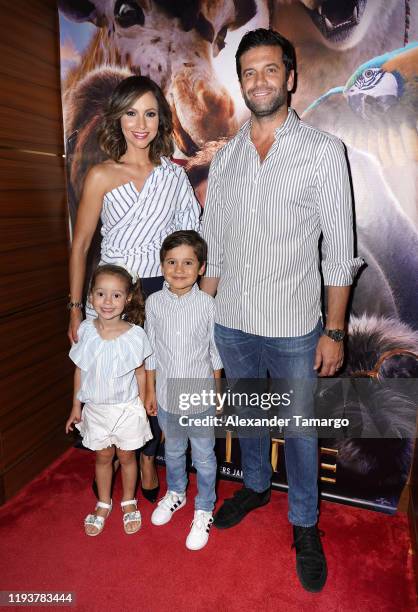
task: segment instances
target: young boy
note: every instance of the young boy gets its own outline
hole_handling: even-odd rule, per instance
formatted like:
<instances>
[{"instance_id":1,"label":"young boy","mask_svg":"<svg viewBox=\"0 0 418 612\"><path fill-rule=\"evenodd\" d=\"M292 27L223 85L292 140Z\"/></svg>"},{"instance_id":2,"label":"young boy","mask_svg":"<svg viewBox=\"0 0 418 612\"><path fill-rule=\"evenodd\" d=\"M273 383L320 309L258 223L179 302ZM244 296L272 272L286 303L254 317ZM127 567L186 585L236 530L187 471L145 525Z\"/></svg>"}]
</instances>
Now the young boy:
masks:
<instances>
[{"instance_id":1,"label":"young boy","mask_svg":"<svg viewBox=\"0 0 418 612\"><path fill-rule=\"evenodd\" d=\"M195 512L191 530L186 540L186 547L191 550L198 550L204 547L208 540L215 498L216 464L213 428L185 427L179 424L185 417L174 394L170 394L168 379L201 379L220 378L222 363L214 342L214 298L199 290L196 281L204 272L208 246L196 231L190 230L174 232L164 240L160 253L161 266L165 281L163 289L151 295L146 302L146 318L145 329L154 353L146 360L147 380L147 390L145 406L149 415L157 414L158 420L165 435L165 450L166 472L168 490L153 513L151 519L153 525L162 525L170 521L173 514L185 505L187 480L186 465L186 450L190 439L193 464L197 472L197 483L198 493L195 499ZM212 410L204 406L197 406L187 411L187 416L203 416ZM184 380L184 390L191 384Z\"/></svg>"}]
</instances>

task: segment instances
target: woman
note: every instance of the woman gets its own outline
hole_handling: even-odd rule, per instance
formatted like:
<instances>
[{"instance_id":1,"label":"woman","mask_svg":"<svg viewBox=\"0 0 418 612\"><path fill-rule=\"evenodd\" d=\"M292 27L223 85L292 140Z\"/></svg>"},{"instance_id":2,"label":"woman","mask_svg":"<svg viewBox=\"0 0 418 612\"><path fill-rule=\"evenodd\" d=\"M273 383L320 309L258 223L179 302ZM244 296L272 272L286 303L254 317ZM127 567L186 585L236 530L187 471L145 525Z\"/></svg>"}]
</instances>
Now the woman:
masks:
<instances>
[{"instance_id":1,"label":"woman","mask_svg":"<svg viewBox=\"0 0 418 612\"><path fill-rule=\"evenodd\" d=\"M87 255L99 218L102 222L101 262L123 266L135 278L141 278L144 293L148 295L162 288L163 280L160 269L159 252L162 242L167 235L179 229L199 229L200 206L183 169L168 159L173 152L171 111L159 87L147 77L131 76L119 83L110 98L98 136L101 149L108 156L107 160L92 167L86 175L76 220L70 259L70 321L68 333L71 342L78 342L77 331L82 319L82 298L85 279ZM150 417L154 438L142 449L140 463L143 495L151 501L155 501L158 493L158 480L155 468L154 459L161 434L156 417ZM86 310L87 317L97 316L92 307L87 303Z\"/></svg>"}]
</instances>

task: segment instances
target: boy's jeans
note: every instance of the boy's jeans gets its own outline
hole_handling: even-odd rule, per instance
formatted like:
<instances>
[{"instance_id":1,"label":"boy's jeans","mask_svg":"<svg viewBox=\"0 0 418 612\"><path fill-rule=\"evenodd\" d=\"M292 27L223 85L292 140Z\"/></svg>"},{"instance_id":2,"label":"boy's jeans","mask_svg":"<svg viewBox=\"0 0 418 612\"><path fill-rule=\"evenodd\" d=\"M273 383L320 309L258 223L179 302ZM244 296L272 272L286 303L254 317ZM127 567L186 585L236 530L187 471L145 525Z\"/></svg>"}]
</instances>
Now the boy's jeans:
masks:
<instances>
[{"instance_id":1,"label":"boy's jeans","mask_svg":"<svg viewBox=\"0 0 418 612\"><path fill-rule=\"evenodd\" d=\"M168 413L159 406L157 415L160 426L165 435L165 451L166 475L168 490L182 493L186 491L187 482L186 461L186 453L189 439L191 444L193 465L197 472L197 485L198 493L195 499L195 510L212 511L216 500L215 489L217 465L214 449L215 439L213 427L197 427L189 426L184 428L178 425L178 420L181 415ZM201 414L189 415L199 418L209 415L214 415L215 411L211 410Z\"/></svg>"},{"instance_id":2,"label":"boy's jeans","mask_svg":"<svg viewBox=\"0 0 418 612\"><path fill-rule=\"evenodd\" d=\"M215 341L222 360L227 378L238 379L265 378L268 372L273 379L293 379L300 395L306 396L306 402L298 402L296 415L313 416L313 401L312 390L316 373L313 369L316 347L322 328L321 321L317 326L312 332L300 337L280 338L266 337L250 334L234 329L215 324ZM317 486L318 470L318 442L315 435L302 436L292 433L292 437L286 437L285 451L288 485L289 522L299 526L313 526L317 521L318 490ZM270 435L265 431L258 436L250 437L240 437L241 459L245 486L257 492L261 492L269 488L272 473L270 461ZM308 392L302 391L305 385ZM294 412L292 407L290 414Z\"/></svg>"}]
</instances>

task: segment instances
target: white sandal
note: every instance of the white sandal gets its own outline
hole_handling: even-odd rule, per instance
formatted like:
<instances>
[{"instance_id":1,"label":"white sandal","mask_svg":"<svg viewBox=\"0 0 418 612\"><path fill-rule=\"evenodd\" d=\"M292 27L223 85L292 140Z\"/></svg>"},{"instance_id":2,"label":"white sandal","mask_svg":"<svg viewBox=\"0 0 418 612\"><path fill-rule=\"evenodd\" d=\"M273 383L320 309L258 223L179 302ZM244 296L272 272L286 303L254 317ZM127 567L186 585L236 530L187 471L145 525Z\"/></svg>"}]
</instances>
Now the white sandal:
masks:
<instances>
[{"instance_id":1,"label":"white sandal","mask_svg":"<svg viewBox=\"0 0 418 612\"><path fill-rule=\"evenodd\" d=\"M105 520L107 519L112 509L112 502L108 504L104 502L98 501L96 505L95 510L99 508L107 509L108 512L106 517L95 515L97 514L91 514L87 515L84 521L85 533L89 536L96 536L100 534L104 527ZM92 533L87 532L85 528L89 526L94 526L97 530L96 532Z\"/></svg>"},{"instance_id":2,"label":"white sandal","mask_svg":"<svg viewBox=\"0 0 418 612\"><path fill-rule=\"evenodd\" d=\"M138 532L141 527L142 521L140 512L137 508L137 502L136 498L131 500L123 501L121 503L122 511L125 506L131 505L135 505L136 510L131 512L127 512L123 514L123 522L125 533L129 535ZM133 530L127 530L127 526L133 522L137 522L138 524L137 528Z\"/></svg>"}]
</instances>

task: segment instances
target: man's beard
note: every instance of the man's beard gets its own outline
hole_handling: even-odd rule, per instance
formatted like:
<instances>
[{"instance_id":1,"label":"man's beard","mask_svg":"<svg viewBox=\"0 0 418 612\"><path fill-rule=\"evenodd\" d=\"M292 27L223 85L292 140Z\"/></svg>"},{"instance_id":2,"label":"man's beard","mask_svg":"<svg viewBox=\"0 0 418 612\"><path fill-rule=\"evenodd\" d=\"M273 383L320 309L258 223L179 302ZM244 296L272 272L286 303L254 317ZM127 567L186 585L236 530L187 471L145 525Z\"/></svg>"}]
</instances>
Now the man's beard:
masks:
<instances>
[{"instance_id":1,"label":"man's beard","mask_svg":"<svg viewBox=\"0 0 418 612\"><path fill-rule=\"evenodd\" d=\"M274 114L281 108L286 105L287 107L288 93L286 87L277 92L276 96L268 102L264 102L260 100L258 103L251 100L243 93L244 102L254 116L259 117L266 117Z\"/></svg>"}]
</instances>

